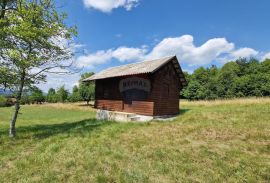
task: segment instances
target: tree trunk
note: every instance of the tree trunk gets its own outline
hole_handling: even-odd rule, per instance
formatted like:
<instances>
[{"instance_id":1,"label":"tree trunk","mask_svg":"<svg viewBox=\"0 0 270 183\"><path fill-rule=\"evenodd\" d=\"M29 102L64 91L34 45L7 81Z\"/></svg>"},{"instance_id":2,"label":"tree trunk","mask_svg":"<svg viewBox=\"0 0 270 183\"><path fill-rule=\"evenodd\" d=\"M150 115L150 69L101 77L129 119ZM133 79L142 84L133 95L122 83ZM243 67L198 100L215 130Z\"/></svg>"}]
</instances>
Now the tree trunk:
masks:
<instances>
[{"instance_id":1,"label":"tree trunk","mask_svg":"<svg viewBox=\"0 0 270 183\"><path fill-rule=\"evenodd\" d=\"M16 136L16 129L15 127L17 118L20 108L20 102L21 98L24 85L25 77L25 72L24 70L21 76L19 89L16 97L15 107L15 111L14 112L13 117L10 123L10 127L9 136L12 138Z\"/></svg>"},{"instance_id":2,"label":"tree trunk","mask_svg":"<svg viewBox=\"0 0 270 183\"><path fill-rule=\"evenodd\" d=\"M0 19L4 19L5 15L5 9L7 4L6 0L3 0L2 4L1 5L2 11L1 9Z\"/></svg>"}]
</instances>

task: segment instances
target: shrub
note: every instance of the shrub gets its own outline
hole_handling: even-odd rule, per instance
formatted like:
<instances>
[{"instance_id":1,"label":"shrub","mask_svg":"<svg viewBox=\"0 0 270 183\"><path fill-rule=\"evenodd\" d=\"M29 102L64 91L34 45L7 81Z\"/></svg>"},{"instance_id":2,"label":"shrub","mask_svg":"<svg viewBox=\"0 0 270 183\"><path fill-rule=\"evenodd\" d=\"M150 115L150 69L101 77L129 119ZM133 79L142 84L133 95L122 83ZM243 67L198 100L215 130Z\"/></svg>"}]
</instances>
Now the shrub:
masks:
<instances>
[{"instance_id":1,"label":"shrub","mask_svg":"<svg viewBox=\"0 0 270 183\"><path fill-rule=\"evenodd\" d=\"M0 96L0 107L4 107L8 106L7 102L7 98L3 96Z\"/></svg>"}]
</instances>

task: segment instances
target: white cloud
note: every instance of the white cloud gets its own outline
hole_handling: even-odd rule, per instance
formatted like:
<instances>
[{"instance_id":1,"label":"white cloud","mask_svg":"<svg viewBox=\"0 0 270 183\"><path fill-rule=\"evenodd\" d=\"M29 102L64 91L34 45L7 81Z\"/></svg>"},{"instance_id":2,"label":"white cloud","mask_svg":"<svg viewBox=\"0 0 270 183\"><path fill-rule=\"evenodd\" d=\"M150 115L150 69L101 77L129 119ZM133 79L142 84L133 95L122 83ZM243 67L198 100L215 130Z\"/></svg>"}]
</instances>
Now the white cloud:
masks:
<instances>
[{"instance_id":1,"label":"white cloud","mask_svg":"<svg viewBox=\"0 0 270 183\"><path fill-rule=\"evenodd\" d=\"M247 58L258 55L259 52L251 48L241 48L239 49L234 51L230 54L236 58Z\"/></svg>"},{"instance_id":2,"label":"white cloud","mask_svg":"<svg viewBox=\"0 0 270 183\"><path fill-rule=\"evenodd\" d=\"M222 63L242 57L258 56L259 52L251 48L245 48L235 49L235 44L227 41L226 38L216 38L210 39L201 45L197 47L194 43L194 39L192 35L184 35L182 36L165 38L158 43L150 50L147 46L143 46L139 48L129 47L125 47L121 46L116 49L100 50L94 53L84 56L80 56L77 60L77 66L82 67L92 68L98 65L108 63L112 58L116 59L121 62L132 61L137 61L160 58L173 55L177 55L178 59L189 66L200 66L209 64L214 61L218 61Z\"/></svg>"},{"instance_id":3,"label":"white cloud","mask_svg":"<svg viewBox=\"0 0 270 183\"><path fill-rule=\"evenodd\" d=\"M78 57L76 61L76 66L82 68L80 67L85 67L92 68L97 65L103 64L110 60L112 57L111 58L112 52L111 54L112 50L111 49L106 51L102 50L98 51L95 53L89 54L85 56L86 55L80 56Z\"/></svg>"},{"instance_id":4,"label":"white cloud","mask_svg":"<svg viewBox=\"0 0 270 183\"><path fill-rule=\"evenodd\" d=\"M118 48L112 52L112 57L118 59L120 62L131 61L141 60L144 59L144 56L147 51L144 47L140 48L132 48L124 47L120 47Z\"/></svg>"},{"instance_id":5,"label":"white cloud","mask_svg":"<svg viewBox=\"0 0 270 183\"><path fill-rule=\"evenodd\" d=\"M269 52L264 55L262 60L264 61L266 59L270 59L270 52Z\"/></svg>"},{"instance_id":6,"label":"white cloud","mask_svg":"<svg viewBox=\"0 0 270 183\"><path fill-rule=\"evenodd\" d=\"M76 61L76 65L81 68L82 67L92 68L98 65L106 63L112 59L114 58L120 61L121 62L130 61L134 61L143 59L145 54L147 50L144 47L140 48L138 48L120 47L116 49L102 50L98 51L94 53L89 54L85 56L79 56Z\"/></svg>"},{"instance_id":7,"label":"white cloud","mask_svg":"<svg viewBox=\"0 0 270 183\"><path fill-rule=\"evenodd\" d=\"M259 59L261 58L260 54L261 53L251 48L239 48L241 49L234 50L228 54L222 55L224 56L216 59L219 61L219 62L224 64L225 63L229 61L232 61L240 58L244 58L257 57Z\"/></svg>"},{"instance_id":8,"label":"white cloud","mask_svg":"<svg viewBox=\"0 0 270 183\"><path fill-rule=\"evenodd\" d=\"M128 11L137 6L139 2L139 0L83 0L84 4L87 8L93 8L101 11L107 13L111 12L113 9L121 7L125 8Z\"/></svg>"},{"instance_id":9,"label":"white cloud","mask_svg":"<svg viewBox=\"0 0 270 183\"><path fill-rule=\"evenodd\" d=\"M211 39L206 42L200 46L198 47L195 46L193 36L189 35L183 35L183 36L171 38L166 38L156 45L147 57L148 58L158 58L170 55L177 55L181 61L186 63L190 65L202 65L207 64L214 60L224 53L228 53L234 49L234 45L233 43L229 43L225 38L217 38Z\"/></svg>"}]
</instances>

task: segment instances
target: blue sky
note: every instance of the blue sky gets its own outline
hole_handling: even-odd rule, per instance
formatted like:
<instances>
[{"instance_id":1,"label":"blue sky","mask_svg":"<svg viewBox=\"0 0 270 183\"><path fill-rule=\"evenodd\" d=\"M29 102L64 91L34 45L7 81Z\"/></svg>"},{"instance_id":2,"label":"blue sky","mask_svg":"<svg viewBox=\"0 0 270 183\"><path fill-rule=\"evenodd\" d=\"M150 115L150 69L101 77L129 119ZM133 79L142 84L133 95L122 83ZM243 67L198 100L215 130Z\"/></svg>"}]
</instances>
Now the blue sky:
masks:
<instances>
[{"instance_id":1,"label":"blue sky","mask_svg":"<svg viewBox=\"0 0 270 183\"><path fill-rule=\"evenodd\" d=\"M63 0L57 2L57 6L62 7L58 10L68 12L68 18L65 22L69 25L76 25L78 28L78 36L75 41L80 50L84 50L84 54L77 54L74 59L77 68L83 68L82 72L92 71L96 72L109 67L144 60L153 59L170 55L177 55L183 70L190 72L201 66L207 66L214 64L220 66L229 61L241 57L255 57L261 60L265 58L270 58L270 25L269 21L270 17L269 10L270 4L269 0L174 0ZM62 76L52 75L48 76L48 83L39 85L44 91L51 87L57 88L61 85L65 85L69 89L77 83L80 73L72 75Z\"/></svg>"}]
</instances>

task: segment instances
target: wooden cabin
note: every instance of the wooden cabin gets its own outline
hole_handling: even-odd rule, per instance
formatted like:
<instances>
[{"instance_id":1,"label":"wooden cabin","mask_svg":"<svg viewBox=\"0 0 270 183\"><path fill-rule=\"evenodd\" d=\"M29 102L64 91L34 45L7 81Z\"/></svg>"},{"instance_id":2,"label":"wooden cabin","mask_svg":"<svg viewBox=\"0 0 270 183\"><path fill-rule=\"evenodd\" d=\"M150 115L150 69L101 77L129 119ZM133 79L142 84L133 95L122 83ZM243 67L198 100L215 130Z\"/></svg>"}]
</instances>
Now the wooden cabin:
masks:
<instances>
[{"instance_id":1,"label":"wooden cabin","mask_svg":"<svg viewBox=\"0 0 270 183\"><path fill-rule=\"evenodd\" d=\"M160 59L135 63L109 68L98 73L84 80L86 82L95 81L95 108L104 110L124 112L150 116L154 116L175 115L179 113L179 95L182 88L187 85L187 83L176 56L173 56Z\"/></svg>"}]
</instances>

